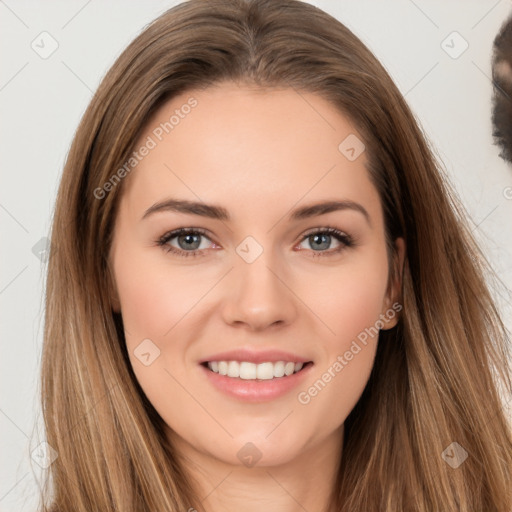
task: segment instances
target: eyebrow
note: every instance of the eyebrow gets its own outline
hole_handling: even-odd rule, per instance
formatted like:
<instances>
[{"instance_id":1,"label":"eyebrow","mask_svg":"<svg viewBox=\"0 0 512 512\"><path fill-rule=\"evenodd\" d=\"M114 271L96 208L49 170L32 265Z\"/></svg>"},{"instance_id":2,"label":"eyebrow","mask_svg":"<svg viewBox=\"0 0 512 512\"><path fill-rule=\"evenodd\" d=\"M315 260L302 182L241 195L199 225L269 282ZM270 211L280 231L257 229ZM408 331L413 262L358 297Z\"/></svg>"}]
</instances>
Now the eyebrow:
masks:
<instances>
[{"instance_id":1,"label":"eyebrow","mask_svg":"<svg viewBox=\"0 0 512 512\"><path fill-rule=\"evenodd\" d=\"M230 221L230 216L228 211L223 207L216 205L210 205L200 202L196 202L187 200L169 199L154 204L146 210L141 220L155 213L169 211L196 215L222 221ZM365 208L359 203L349 200L331 200L304 206L293 210L289 216L289 220L294 221L301 220L341 210L352 210L361 213L369 225L371 226L370 216Z\"/></svg>"}]
</instances>

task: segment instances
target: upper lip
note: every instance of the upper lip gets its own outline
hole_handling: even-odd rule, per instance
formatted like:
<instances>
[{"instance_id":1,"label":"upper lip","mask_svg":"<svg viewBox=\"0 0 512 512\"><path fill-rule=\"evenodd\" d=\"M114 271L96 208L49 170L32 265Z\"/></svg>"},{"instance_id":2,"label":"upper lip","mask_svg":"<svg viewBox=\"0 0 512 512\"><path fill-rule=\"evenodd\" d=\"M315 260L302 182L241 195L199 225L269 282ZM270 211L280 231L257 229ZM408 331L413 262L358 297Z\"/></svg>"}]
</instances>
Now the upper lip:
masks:
<instances>
[{"instance_id":1,"label":"upper lip","mask_svg":"<svg viewBox=\"0 0 512 512\"><path fill-rule=\"evenodd\" d=\"M267 362L275 362L279 361L292 362L298 362L305 363L312 360L305 358L293 353L280 350L262 350L258 351L241 348L234 350L213 354L199 361L201 364L212 361L245 361L257 364Z\"/></svg>"}]
</instances>

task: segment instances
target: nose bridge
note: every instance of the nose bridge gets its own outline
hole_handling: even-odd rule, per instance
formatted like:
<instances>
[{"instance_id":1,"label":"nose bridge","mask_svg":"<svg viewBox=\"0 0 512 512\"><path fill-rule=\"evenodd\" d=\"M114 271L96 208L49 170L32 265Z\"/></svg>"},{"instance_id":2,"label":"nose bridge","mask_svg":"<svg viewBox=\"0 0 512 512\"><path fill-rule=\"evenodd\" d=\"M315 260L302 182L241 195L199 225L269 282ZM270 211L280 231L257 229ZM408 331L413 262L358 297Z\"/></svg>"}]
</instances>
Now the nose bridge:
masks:
<instances>
[{"instance_id":1,"label":"nose bridge","mask_svg":"<svg viewBox=\"0 0 512 512\"><path fill-rule=\"evenodd\" d=\"M226 307L224 313L228 322L243 322L259 328L279 322L284 323L290 322L295 312L295 306L292 294L285 284L286 280L282 270L283 266L279 264L274 251L269 247L265 247L253 237L247 237L237 246L234 265L228 288L229 289Z\"/></svg>"}]
</instances>

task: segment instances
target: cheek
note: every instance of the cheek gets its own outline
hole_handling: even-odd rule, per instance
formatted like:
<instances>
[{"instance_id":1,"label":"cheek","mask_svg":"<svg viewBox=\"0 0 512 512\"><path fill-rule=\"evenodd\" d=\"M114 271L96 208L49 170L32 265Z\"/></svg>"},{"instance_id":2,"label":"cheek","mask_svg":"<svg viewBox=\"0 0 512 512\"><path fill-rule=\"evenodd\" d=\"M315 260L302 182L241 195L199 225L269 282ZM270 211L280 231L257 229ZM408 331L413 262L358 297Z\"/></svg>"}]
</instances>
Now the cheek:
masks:
<instances>
[{"instance_id":1,"label":"cheek","mask_svg":"<svg viewBox=\"0 0 512 512\"><path fill-rule=\"evenodd\" d=\"M116 277L117 280L124 326L133 343L136 338L159 338L165 330L170 329L173 318L173 312L171 306L173 291L163 285L162 280L150 272L144 272L125 273L121 270Z\"/></svg>"},{"instance_id":2,"label":"cheek","mask_svg":"<svg viewBox=\"0 0 512 512\"><path fill-rule=\"evenodd\" d=\"M185 273L176 271L155 256L157 248L151 248L146 251L124 251L125 256L114 258L114 271L121 308L126 342L126 347L133 370L146 395L155 406L165 402L168 393L178 395L180 390L166 370L171 369L172 373L180 382L184 379L186 347L186 337L176 336L183 324L187 324L188 317L193 311L194 306L206 291ZM172 337L172 343L165 342Z\"/></svg>"},{"instance_id":3,"label":"cheek","mask_svg":"<svg viewBox=\"0 0 512 512\"><path fill-rule=\"evenodd\" d=\"M176 270L159 258L155 258L156 248L151 248L144 254L133 254L128 257L120 258L114 263L115 275L118 290L125 329L134 337L145 337L159 339L163 337L191 310L205 292L205 286L193 279L190 273Z\"/></svg>"},{"instance_id":4,"label":"cheek","mask_svg":"<svg viewBox=\"0 0 512 512\"><path fill-rule=\"evenodd\" d=\"M380 314L384 313L382 308L387 282L387 261L384 254L377 250L368 258L362 259L356 264L348 266L332 276L325 288L323 294L317 293L316 310L320 312L323 322L330 330L324 329L323 342L324 357L310 380L300 391L297 397L299 403L313 416L325 418L327 430L335 428L344 421L359 399L366 385L372 369L377 346Z\"/></svg>"},{"instance_id":5,"label":"cheek","mask_svg":"<svg viewBox=\"0 0 512 512\"><path fill-rule=\"evenodd\" d=\"M332 272L324 279L315 281L319 285L313 288L314 292L310 296L314 309L326 327L325 332L326 347L332 352L333 349L341 350L366 329L374 326L382 313L387 283L387 261L384 251L376 251L361 258L353 264L342 265L337 270Z\"/></svg>"}]
</instances>

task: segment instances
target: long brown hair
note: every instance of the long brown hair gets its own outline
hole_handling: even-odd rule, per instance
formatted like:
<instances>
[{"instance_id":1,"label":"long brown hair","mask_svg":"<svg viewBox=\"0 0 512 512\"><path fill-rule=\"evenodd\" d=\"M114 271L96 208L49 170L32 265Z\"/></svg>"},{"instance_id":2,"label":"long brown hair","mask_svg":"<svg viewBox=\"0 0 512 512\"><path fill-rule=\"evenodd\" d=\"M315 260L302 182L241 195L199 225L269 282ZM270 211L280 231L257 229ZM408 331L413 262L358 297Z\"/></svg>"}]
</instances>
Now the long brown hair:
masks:
<instances>
[{"instance_id":1,"label":"long brown hair","mask_svg":"<svg viewBox=\"0 0 512 512\"><path fill-rule=\"evenodd\" d=\"M117 208L126 177L99 199L95 190L104 185L128 159L150 116L165 102L177 94L224 81L318 93L354 122L367 147L368 171L381 197L389 251L398 235L406 238L407 254L403 269L390 264L390 279L402 273L402 314L397 326L380 334L375 364L365 391L346 421L340 470L332 497L332 509L351 511L512 511L512 438L498 390L512 393L507 334L485 280L493 275L466 225L465 214L408 105L386 71L364 44L344 25L316 7L296 0L191 0L172 8L149 25L123 52L103 80L82 119L67 157L54 213L48 269L42 371L42 402L48 443L59 455L50 467L41 510L47 511L182 511L202 508L178 454L164 437L162 421L141 390L127 359L121 315L114 313L111 302L112 283L108 257ZM462 461L464 452L468 457L457 467L448 461L455 456Z\"/></svg>"}]
</instances>

